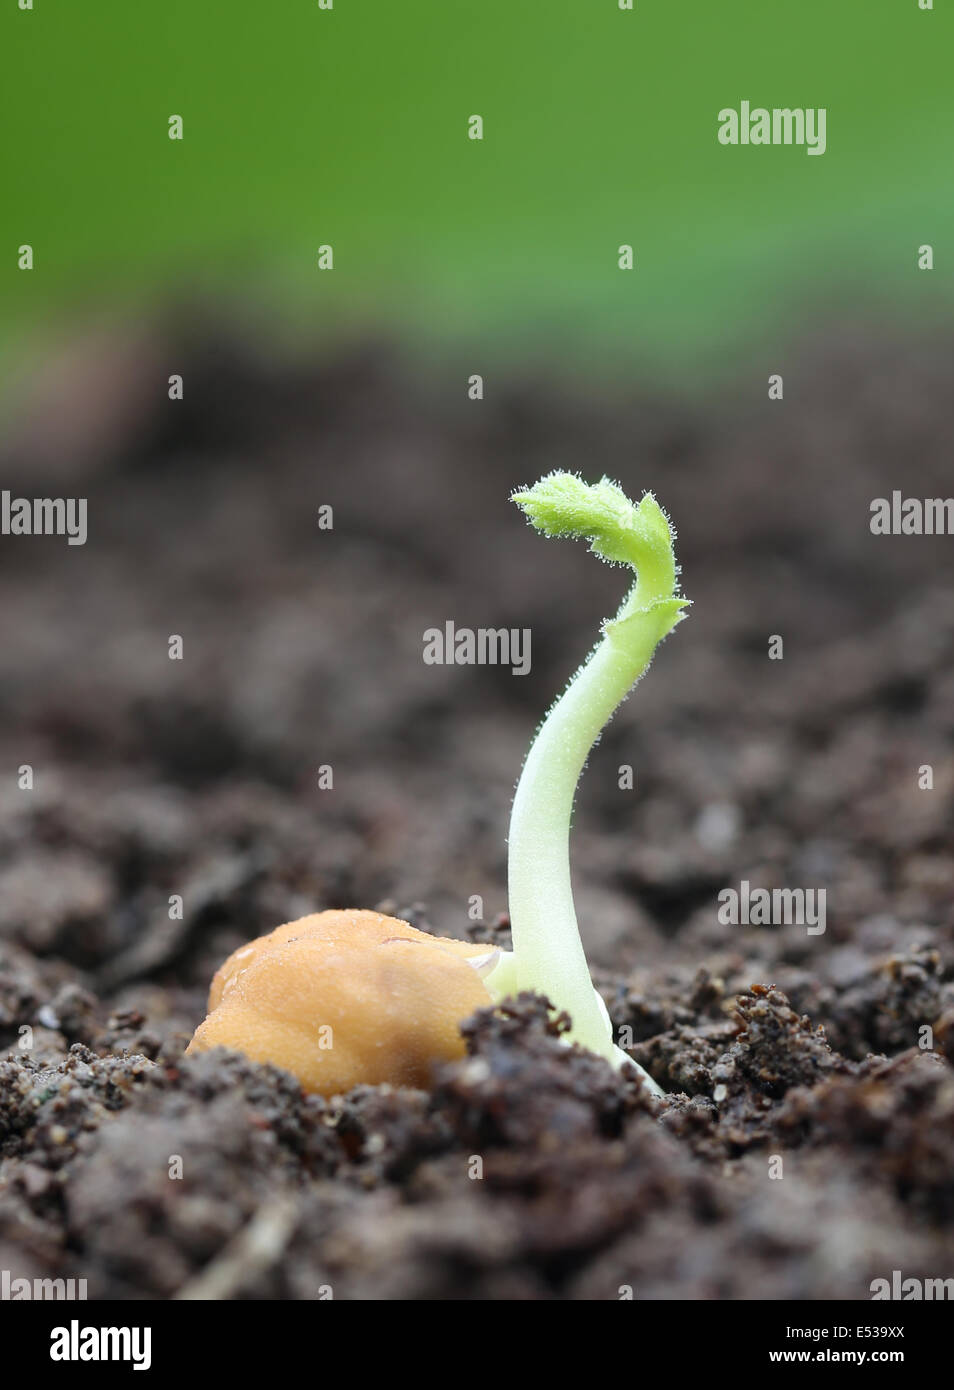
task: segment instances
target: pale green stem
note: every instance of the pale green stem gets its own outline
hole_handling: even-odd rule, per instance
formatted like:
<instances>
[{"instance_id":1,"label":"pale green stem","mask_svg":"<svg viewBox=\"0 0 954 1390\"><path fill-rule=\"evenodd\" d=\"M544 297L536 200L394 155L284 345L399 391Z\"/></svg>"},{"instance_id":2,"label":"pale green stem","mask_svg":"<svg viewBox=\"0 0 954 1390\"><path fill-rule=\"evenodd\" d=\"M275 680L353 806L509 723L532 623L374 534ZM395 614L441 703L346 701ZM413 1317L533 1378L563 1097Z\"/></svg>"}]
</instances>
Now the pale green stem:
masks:
<instances>
[{"instance_id":1,"label":"pale green stem","mask_svg":"<svg viewBox=\"0 0 954 1390\"><path fill-rule=\"evenodd\" d=\"M573 1019L569 1038L617 1063L621 1060L591 981L574 910L569 857L569 835L575 791L588 755L603 728L649 664L657 644L679 620L684 601L674 598L675 572L668 524L652 499L645 499L644 506L651 504L655 529L649 526L639 574L614 621L604 625L604 636L551 709L537 734L519 779L512 810L509 840L509 903L514 949L508 972L515 988L539 991ZM663 521L665 544L660 544L658 521Z\"/></svg>"}]
</instances>

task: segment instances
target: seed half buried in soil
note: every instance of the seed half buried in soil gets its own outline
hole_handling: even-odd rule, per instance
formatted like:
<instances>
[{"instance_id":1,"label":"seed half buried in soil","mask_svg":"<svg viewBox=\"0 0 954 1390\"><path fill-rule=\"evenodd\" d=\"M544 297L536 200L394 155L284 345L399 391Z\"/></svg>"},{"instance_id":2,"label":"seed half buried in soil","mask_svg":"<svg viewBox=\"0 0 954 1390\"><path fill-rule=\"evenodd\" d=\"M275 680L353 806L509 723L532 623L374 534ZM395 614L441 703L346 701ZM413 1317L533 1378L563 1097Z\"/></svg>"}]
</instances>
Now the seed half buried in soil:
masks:
<instances>
[{"instance_id":1,"label":"seed half buried in soil","mask_svg":"<svg viewBox=\"0 0 954 1390\"><path fill-rule=\"evenodd\" d=\"M389 1084L427 1088L436 1063L459 1059L466 1053L459 1024L477 1010L494 1002L481 977L493 970L501 953L494 948L430 936L404 922L375 912L334 910L286 924L238 950L217 970L209 995L209 1016L198 1028L187 1050L192 1053L223 1045L292 1072L306 1090L332 1096L360 1084ZM395 955L392 947L409 945L418 948Z\"/></svg>"}]
</instances>

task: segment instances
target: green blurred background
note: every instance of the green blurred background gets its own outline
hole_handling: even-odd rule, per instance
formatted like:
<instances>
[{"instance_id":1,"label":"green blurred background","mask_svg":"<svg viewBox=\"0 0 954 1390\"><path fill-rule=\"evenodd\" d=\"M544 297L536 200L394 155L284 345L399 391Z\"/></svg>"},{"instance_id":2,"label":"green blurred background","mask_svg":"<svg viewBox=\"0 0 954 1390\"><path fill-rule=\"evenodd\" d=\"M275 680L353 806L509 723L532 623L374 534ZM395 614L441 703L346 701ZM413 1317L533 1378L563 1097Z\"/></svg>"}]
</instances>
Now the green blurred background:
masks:
<instances>
[{"instance_id":1,"label":"green blurred background","mask_svg":"<svg viewBox=\"0 0 954 1390\"><path fill-rule=\"evenodd\" d=\"M916 0L636 1L631 13L612 0L335 0L331 12L308 0L37 0L31 12L3 0L4 132L1 352L20 361L34 343L98 313L223 299L309 337L394 331L413 350L471 341L605 364L641 358L662 370L717 370L739 353L780 342L837 314L921 324L950 315L954 95L951 3L923 12ZM744 99L769 106L828 107L828 150L822 158L798 148L723 148L717 141L717 112ZM936 270L918 272L916 248L927 241L935 247ZM617 269L617 246L635 246L635 272ZM318 272L317 247L334 245L334 272ZM34 246L36 269L17 270L19 244ZM467 118L484 117L484 142L467 139ZM169 115L184 117L184 140L168 139Z\"/></svg>"}]
</instances>

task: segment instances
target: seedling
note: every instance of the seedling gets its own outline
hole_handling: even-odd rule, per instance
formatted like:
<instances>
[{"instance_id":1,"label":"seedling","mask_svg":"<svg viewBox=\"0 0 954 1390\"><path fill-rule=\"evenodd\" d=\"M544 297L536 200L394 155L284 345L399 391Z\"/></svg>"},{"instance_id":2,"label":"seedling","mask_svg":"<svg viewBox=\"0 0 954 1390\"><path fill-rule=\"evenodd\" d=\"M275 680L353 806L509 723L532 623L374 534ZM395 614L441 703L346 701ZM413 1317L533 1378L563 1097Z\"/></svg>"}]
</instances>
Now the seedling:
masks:
<instances>
[{"instance_id":1,"label":"seedling","mask_svg":"<svg viewBox=\"0 0 954 1390\"><path fill-rule=\"evenodd\" d=\"M678 596L672 532L665 514L649 493L635 506L609 479L590 486L566 472L554 472L512 498L543 535L586 539L601 560L630 566L636 576L615 618L603 622L601 638L539 727L520 776L512 809L509 840L509 902L513 939L512 953L433 937L395 919L364 911L325 912L288 924L236 951L216 974L209 996L209 1016L196 1032L190 1052L224 1044L293 1071L307 1089L332 1094L361 1082L424 1085L432 1062L463 1055L459 1023L476 1009L528 989L544 995L573 1021L565 1037L619 1065L633 1061L615 1045L606 1004L592 985L576 919L570 873L569 834L576 787L590 751L609 719L647 668L658 644L683 617L687 601ZM661 1089L637 1066L645 1085L658 1095ZM332 1045L323 1050L319 1029L326 1028Z\"/></svg>"},{"instance_id":2,"label":"seedling","mask_svg":"<svg viewBox=\"0 0 954 1390\"><path fill-rule=\"evenodd\" d=\"M547 536L587 539L593 552L608 563L630 565L636 577L614 619L603 622L601 638L542 723L531 746L516 791L510 822L508 877L513 953L503 956L484 981L496 999L527 989L537 991L571 1016L572 1028L566 1037L620 1065L631 1059L614 1044L606 1004L592 986L576 918L570 875L569 836L575 791L588 755L606 723L648 667L657 646L684 616L687 600L679 597L672 531L665 514L649 493L636 506L609 479L590 486L567 472L554 472L511 498L524 511L531 525ZM660 1088L639 1068L645 1083L657 1094Z\"/></svg>"}]
</instances>

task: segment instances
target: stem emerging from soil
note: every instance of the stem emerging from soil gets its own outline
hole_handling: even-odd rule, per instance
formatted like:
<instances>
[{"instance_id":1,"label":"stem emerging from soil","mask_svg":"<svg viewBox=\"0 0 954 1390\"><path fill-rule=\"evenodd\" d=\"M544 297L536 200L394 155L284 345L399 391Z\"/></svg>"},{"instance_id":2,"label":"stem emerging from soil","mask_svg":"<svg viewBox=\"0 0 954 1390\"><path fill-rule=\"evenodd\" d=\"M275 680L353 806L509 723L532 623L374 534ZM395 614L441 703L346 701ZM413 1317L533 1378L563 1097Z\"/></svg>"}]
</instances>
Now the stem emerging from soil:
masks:
<instances>
[{"instance_id":1,"label":"stem emerging from soil","mask_svg":"<svg viewBox=\"0 0 954 1390\"><path fill-rule=\"evenodd\" d=\"M602 624L603 637L546 716L531 747L516 790L509 833L509 905L515 951L505 967L514 987L544 993L554 1006L569 1013L573 1024L569 1038L616 1063L627 1057L614 1044L605 1005L593 988L578 928L571 887L569 835L575 791L589 752L607 722L648 666L657 645L681 619L687 601L678 597L671 528L664 513L649 493L636 506L608 479L589 487L572 474L554 473L512 498L524 510L531 524L547 535L587 538L593 551L608 562L630 564L637 576L615 618Z\"/></svg>"}]
</instances>

